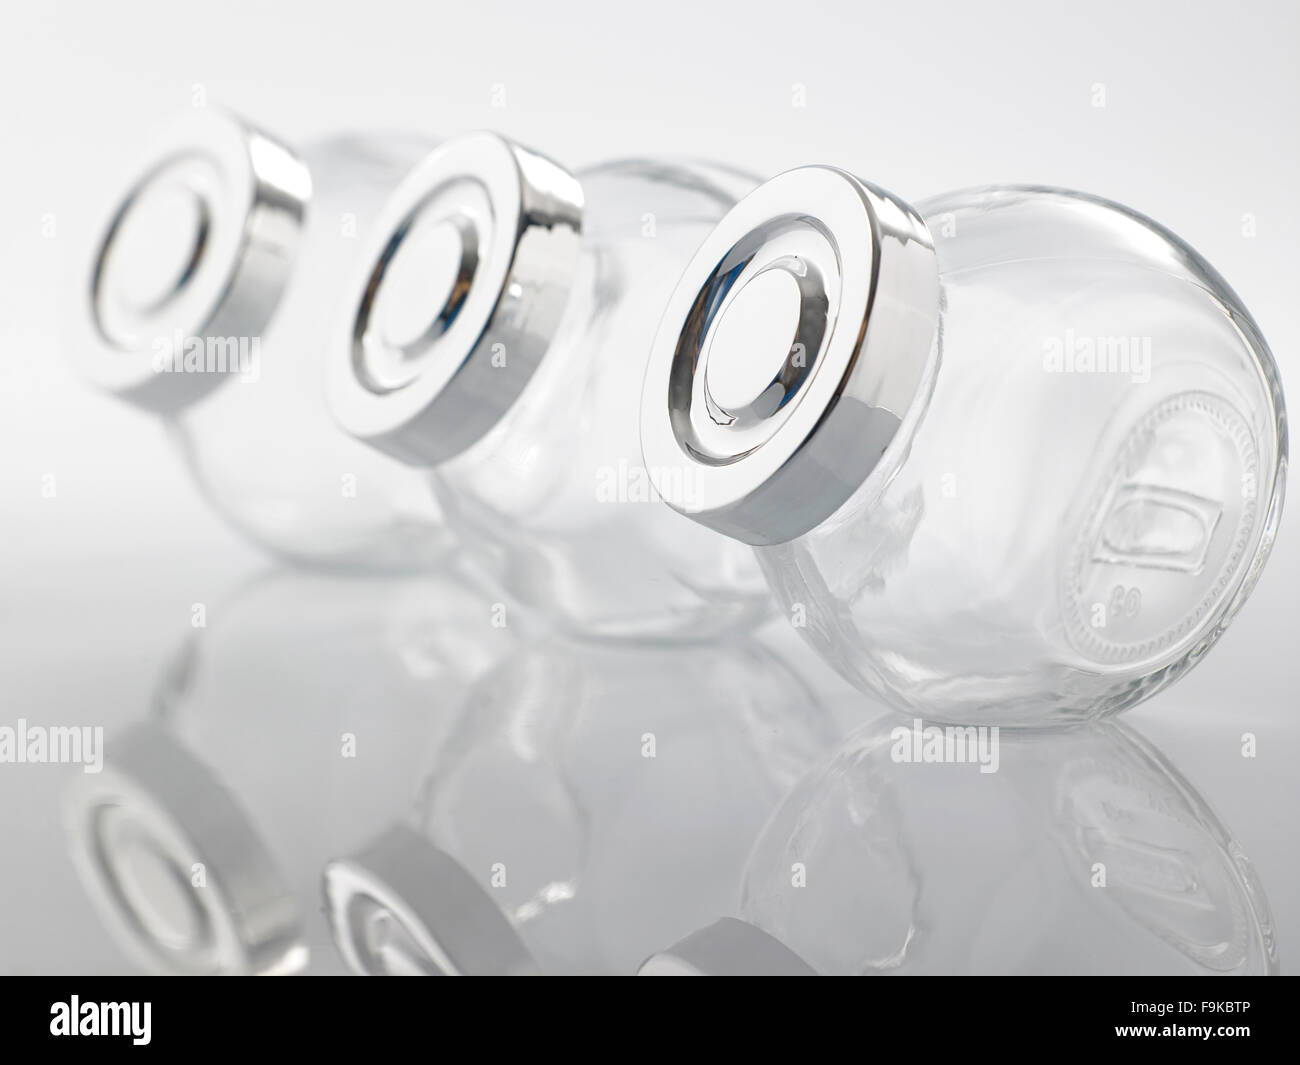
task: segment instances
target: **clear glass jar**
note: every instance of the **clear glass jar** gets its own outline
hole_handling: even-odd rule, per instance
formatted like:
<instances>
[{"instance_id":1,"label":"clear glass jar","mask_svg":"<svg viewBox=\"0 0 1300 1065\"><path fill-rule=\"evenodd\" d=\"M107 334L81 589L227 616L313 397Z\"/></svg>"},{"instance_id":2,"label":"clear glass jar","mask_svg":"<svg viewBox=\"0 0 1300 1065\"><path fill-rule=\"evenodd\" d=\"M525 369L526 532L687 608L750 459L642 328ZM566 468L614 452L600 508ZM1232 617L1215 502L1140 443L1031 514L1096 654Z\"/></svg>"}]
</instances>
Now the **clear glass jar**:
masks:
<instances>
[{"instance_id":1,"label":"clear glass jar","mask_svg":"<svg viewBox=\"0 0 1300 1065\"><path fill-rule=\"evenodd\" d=\"M515 647L516 628L503 626L490 594L472 579L442 569L415 577L366 576L345 579L302 570L268 574L195 618L198 627L163 670L153 704L135 723L105 738L102 771L77 775L65 794L64 820L70 854L103 923L132 960L150 972L193 974L337 973L345 971L319 903L319 878L324 862L386 825L406 807L431 759L451 729L465 692L476 678Z\"/></svg>"},{"instance_id":2,"label":"clear glass jar","mask_svg":"<svg viewBox=\"0 0 1300 1065\"><path fill-rule=\"evenodd\" d=\"M336 412L354 433L431 472L434 492L462 544L515 600L549 614L573 634L596 639L683 640L708 637L750 624L768 610L769 598L752 551L660 507L641 459L637 421L639 386L663 301L698 242L755 179L711 166L630 161L609 163L570 175L536 154L484 133L445 144L394 194L353 292L358 310L352 332L337 361Z\"/></svg>"},{"instance_id":3,"label":"clear glass jar","mask_svg":"<svg viewBox=\"0 0 1300 1065\"><path fill-rule=\"evenodd\" d=\"M665 498L698 520L755 544L769 582L792 621L834 666L862 690L933 719L1029 726L1067 722L1118 712L1164 687L1201 659L1245 601L1271 548L1282 506L1287 445L1284 405L1276 366L1252 319L1220 276L1172 233L1124 207L1082 194L1047 188L986 188L944 195L915 209L837 170L809 168L778 177L745 201L709 238L674 294L646 383L642 429L650 468L695 481L697 500L685 499L663 478ZM711 390L749 403L714 401Z\"/></svg>"},{"instance_id":4,"label":"clear glass jar","mask_svg":"<svg viewBox=\"0 0 1300 1065\"><path fill-rule=\"evenodd\" d=\"M763 830L748 861L736 917L703 929L648 962L645 974L811 972L827 975L1121 975L1266 975L1278 972L1275 933L1267 901L1250 860L1189 782L1141 735L1111 722L1052 732L988 729L989 736L957 750L997 756L958 764L925 761L928 728L887 717L854 733L830 760L800 783Z\"/></svg>"},{"instance_id":5,"label":"clear glass jar","mask_svg":"<svg viewBox=\"0 0 1300 1065\"><path fill-rule=\"evenodd\" d=\"M236 117L207 109L188 118L109 213L111 221L89 257L92 274L87 328L70 353L90 379L164 417L174 446L215 511L259 545L279 555L317 565L404 568L434 563L448 545L441 518L422 476L358 443L334 424L324 395L324 350L333 335L338 295L377 206L432 143L415 137L318 139L292 151Z\"/></svg>"},{"instance_id":6,"label":"clear glass jar","mask_svg":"<svg viewBox=\"0 0 1300 1065\"><path fill-rule=\"evenodd\" d=\"M476 684L408 819L326 870L325 893L341 951L358 972L460 975L507 974L631 974L648 953L707 919L734 897L746 853L765 819L802 774L832 747L838 734L816 697L779 659L750 641L723 640L704 648L542 643Z\"/></svg>"}]
</instances>

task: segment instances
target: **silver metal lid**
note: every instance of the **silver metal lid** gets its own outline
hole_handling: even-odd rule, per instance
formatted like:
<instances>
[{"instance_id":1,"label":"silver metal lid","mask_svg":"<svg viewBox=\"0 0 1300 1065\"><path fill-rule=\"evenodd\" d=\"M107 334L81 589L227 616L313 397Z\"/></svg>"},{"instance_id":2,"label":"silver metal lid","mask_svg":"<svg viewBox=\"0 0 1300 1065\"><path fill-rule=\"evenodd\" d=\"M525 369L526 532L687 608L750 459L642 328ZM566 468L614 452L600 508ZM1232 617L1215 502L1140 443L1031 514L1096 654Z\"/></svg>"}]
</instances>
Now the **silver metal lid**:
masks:
<instances>
[{"instance_id":1,"label":"silver metal lid","mask_svg":"<svg viewBox=\"0 0 1300 1065\"><path fill-rule=\"evenodd\" d=\"M576 268L583 200L579 181L553 161L491 133L473 133L445 143L429 154L392 194L373 227L354 281L345 294L346 326L330 359L330 403L336 417L349 432L407 462L420 466L435 465L461 452L489 431L520 395L542 359L559 324Z\"/></svg>"},{"instance_id":2,"label":"silver metal lid","mask_svg":"<svg viewBox=\"0 0 1300 1065\"><path fill-rule=\"evenodd\" d=\"M297 906L260 837L231 795L202 764L156 726L143 723L108 740L109 756L98 774L79 774L64 796L64 821L69 850L85 887L108 929L129 953L150 971L183 974L271 974L297 971L307 961Z\"/></svg>"},{"instance_id":3,"label":"silver metal lid","mask_svg":"<svg viewBox=\"0 0 1300 1065\"><path fill-rule=\"evenodd\" d=\"M261 336L288 280L311 193L310 172L286 146L227 112L206 108L187 117L156 149L154 160L114 208L109 226L91 252L83 333L70 348L68 355L88 379L144 407L167 412L199 399L243 367L230 354L240 339Z\"/></svg>"},{"instance_id":4,"label":"silver metal lid","mask_svg":"<svg viewBox=\"0 0 1300 1065\"><path fill-rule=\"evenodd\" d=\"M364 975L536 975L536 966L528 951L501 909L460 864L412 829L399 825L390 829L354 857L329 862L322 876L326 906L337 946L352 970Z\"/></svg>"},{"instance_id":5,"label":"silver metal lid","mask_svg":"<svg viewBox=\"0 0 1300 1065\"><path fill-rule=\"evenodd\" d=\"M645 462L657 491L674 509L739 540L758 545L786 542L813 528L839 508L875 468L919 390L934 347L939 309L938 267L928 228L915 210L897 198L838 169L816 166L789 171L760 186L725 216L693 258L670 299L653 347L643 390L641 430Z\"/></svg>"},{"instance_id":6,"label":"silver metal lid","mask_svg":"<svg viewBox=\"0 0 1300 1065\"><path fill-rule=\"evenodd\" d=\"M752 924L733 918L724 918L690 935L667 950L652 956L638 970L638 976L816 976L816 972L784 944Z\"/></svg>"}]
</instances>

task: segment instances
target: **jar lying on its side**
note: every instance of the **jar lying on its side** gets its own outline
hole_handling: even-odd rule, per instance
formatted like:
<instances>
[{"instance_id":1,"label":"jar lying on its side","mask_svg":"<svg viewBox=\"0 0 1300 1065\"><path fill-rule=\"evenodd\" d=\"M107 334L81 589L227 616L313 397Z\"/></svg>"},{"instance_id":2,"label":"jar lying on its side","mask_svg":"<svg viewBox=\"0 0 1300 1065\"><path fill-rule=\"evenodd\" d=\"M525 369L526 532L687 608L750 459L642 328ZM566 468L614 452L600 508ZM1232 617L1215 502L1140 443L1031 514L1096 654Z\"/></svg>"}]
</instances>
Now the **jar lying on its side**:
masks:
<instances>
[{"instance_id":1,"label":"jar lying on its side","mask_svg":"<svg viewBox=\"0 0 1300 1065\"><path fill-rule=\"evenodd\" d=\"M357 436L429 473L435 493L463 544L516 600L550 614L572 633L586 638L672 640L709 637L753 623L771 601L751 549L693 524L659 505L641 458L638 428L639 386L663 301L698 243L755 180L714 166L633 161L605 164L571 175L550 159L485 132L452 140L433 151L391 197L350 289L346 323L333 363L331 398L340 421Z\"/></svg>"},{"instance_id":2,"label":"jar lying on its side","mask_svg":"<svg viewBox=\"0 0 1300 1065\"><path fill-rule=\"evenodd\" d=\"M666 500L698 521L756 546L770 583L792 620L833 665L863 690L934 719L1029 726L1067 722L1121 711L1172 682L1203 656L1248 596L1270 551L1281 509L1287 448L1284 405L1275 363L1254 322L1222 278L1180 239L1136 212L1090 196L1050 188L986 188L943 196L915 208L839 170L811 166L775 178L739 204L705 241L668 304L642 395L645 460Z\"/></svg>"},{"instance_id":3,"label":"jar lying on its side","mask_svg":"<svg viewBox=\"0 0 1300 1065\"><path fill-rule=\"evenodd\" d=\"M350 261L382 199L432 144L427 138L338 136L307 143L297 152L233 115L209 108L186 118L107 213L110 221L85 258L87 310L74 316L79 333L67 351L86 377L121 397L161 415L203 494L223 517L266 549L312 564L402 569L435 561L447 547L436 535L444 526L421 476L357 443L335 426L325 402L323 356L335 304Z\"/></svg>"}]
</instances>

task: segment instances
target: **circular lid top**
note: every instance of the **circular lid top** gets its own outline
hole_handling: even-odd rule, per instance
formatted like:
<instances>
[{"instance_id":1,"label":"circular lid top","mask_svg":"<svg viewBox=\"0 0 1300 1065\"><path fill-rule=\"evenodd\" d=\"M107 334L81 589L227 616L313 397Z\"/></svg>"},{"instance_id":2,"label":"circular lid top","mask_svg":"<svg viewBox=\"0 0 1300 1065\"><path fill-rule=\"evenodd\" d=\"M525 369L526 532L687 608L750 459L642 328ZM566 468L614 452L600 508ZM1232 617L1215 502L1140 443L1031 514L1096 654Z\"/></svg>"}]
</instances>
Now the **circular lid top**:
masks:
<instances>
[{"instance_id":1,"label":"circular lid top","mask_svg":"<svg viewBox=\"0 0 1300 1065\"><path fill-rule=\"evenodd\" d=\"M577 258L583 200L579 182L554 162L491 133L476 133L450 140L431 152L396 189L379 215L344 299L346 323L330 362L330 402L336 417L349 432L414 465L434 465L461 452L490 430L524 390L554 335L569 294Z\"/></svg>"},{"instance_id":2,"label":"circular lid top","mask_svg":"<svg viewBox=\"0 0 1300 1065\"><path fill-rule=\"evenodd\" d=\"M116 206L106 230L93 247L89 264L87 332L68 352L83 373L97 384L141 405L166 412L201 398L231 375L242 372L252 341L265 329L288 279L311 192L310 173L289 149L229 113L206 108L187 117L157 149L151 162Z\"/></svg>"},{"instance_id":3,"label":"circular lid top","mask_svg":"<svg viewBox=\"0 0 1300 1065\"><path fill-rule=\"evenodd\" d=\"M356 856L329 862L323 873L323 890L336 945L352 969L361 975L535 975L536 967L530 954L498 905L461 865L414 830L398 824L383 834Z\"/></svg>"},{"instance_id":4,"label":"circular lid top","mask_svg":"<svg viewBox=\"0 0 1300 1065\"><path fill-rule=\"evenodd\" d=\"M919 215L904 202L844 172L829 167L807 167L785 173L759 187L724 217L689 263L667 307L653 346L642 398L641 433L645 463L658 493L675 509L751 545L792 540L830 516L864 481L891 442L921 385L937 331L939 298L938 268L929 232Z\"/></svg>"},{"instance_id":5,"label":"circular lid top","mask_svg":"<svg viewBox=\"0 0 1300 1065\"><path fill-rule=\"evenodd\" d=\"M64 797L64 820L70 852L93 903L121 944L151 971L186 974L265 974L297 971L307 961L297 906L259 835L231 795L205 766L155 725L141 724L110 738L111 757L98 773L78 775Z\"/></svg>"},{"instance_id":6,"label":"circular lid top","mask_svg":"<svg viewBox=\"0 0 1300 1065\"><path fill-rule=\"evenodd\" d=\"M724 918L692 934L666 950L651 956L638 970L638 976L816 976L816 971L778 940L753 924L733 918Z\"/></svg>"}]
</instances>

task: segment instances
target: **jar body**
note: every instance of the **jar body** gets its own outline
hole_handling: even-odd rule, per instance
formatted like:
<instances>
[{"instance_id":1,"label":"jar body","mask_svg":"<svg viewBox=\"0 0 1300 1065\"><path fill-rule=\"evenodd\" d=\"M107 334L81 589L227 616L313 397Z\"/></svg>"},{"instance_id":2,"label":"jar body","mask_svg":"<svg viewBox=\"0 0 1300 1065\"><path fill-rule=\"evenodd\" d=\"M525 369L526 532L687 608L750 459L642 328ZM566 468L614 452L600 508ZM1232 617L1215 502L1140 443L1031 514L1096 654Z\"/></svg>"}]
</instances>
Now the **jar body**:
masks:
<instances>
[{"instance_id":1,"label":"jar body","mask_svg":"<svg viewBox=\"0 0 1300 1065\"><path fill-rule=\"evenodd\" d=\"M1285 417L1276 367L1250 316L1214 270L1166 230L1114 204L1059 190L1002 187L953 194L919 205L935 240L941 287L940 323L921 393L876 469L834 515L794 542L759 549L759 557L778 598L811 642L852 682L899 710L916 710L936 720L1029 726L1061 723L1118 712L1166 686L1198 661L1248 596L1271 546L1281 506L1286 458Z\"/></svg>"},{"instance_id":2,"label":"jar body","mask_svg":"<svg viewBox=\"0 0 1300 1065\"><path fill-rule=\"evenodd\" d=\"M241 345L241 372L169 419L170 434L206 498L234 527L271 552L317 565L398 570L436 564L451 543L423 475L349 437L334 421L326 402L324 357L338 327L334 294L341 294L364 230L388 193L430 145L415 139L370 140L339 136L306 145L300 154L312 177L312 195L288 282L262 337L230 338Z\"/></svg>"},{"instance_id":3,"label":"jar body","mask_svg":"<svg viewBox=\"0 0 1300 1065\"><path fill-rule=\"evenodd\" d=\"M885 718L859 731L790 794L756 841L744 879L739 914L825 975L1028 975L1073 974L1268 975L1279 968L1270 909L1250 860L1187 780L1143 737L1112 721L1052 733L992 730L961 748L969 764L925 764L927 730ZM792 888L790 869L798 861L808 869L806 886Z\"/></svg>"},{"instance_id":4,"label":"jar body","mask_svg":"<svg viewBox=\"0 0 1300 1065\"><path fill-rule=\"evenodd\" d=\"M641 455L638 422L640 384L663 303L682 267L714 223L753 182L746 177L704 167L630 162L609 164L579 174L584 196L582 243L572 291L558 331L526 390L491 432L433 474L435 494L465 546L516 600L549 613L569 631L589 638L679 640L706 637L752 623L764 614L770 600L751 549L700 527L663 506L652 489Z\"/></svg>"}]
</instances>

